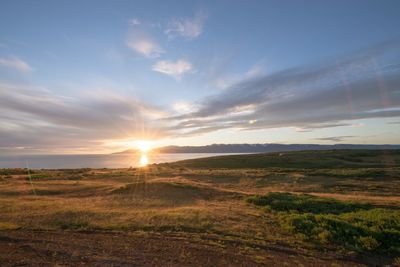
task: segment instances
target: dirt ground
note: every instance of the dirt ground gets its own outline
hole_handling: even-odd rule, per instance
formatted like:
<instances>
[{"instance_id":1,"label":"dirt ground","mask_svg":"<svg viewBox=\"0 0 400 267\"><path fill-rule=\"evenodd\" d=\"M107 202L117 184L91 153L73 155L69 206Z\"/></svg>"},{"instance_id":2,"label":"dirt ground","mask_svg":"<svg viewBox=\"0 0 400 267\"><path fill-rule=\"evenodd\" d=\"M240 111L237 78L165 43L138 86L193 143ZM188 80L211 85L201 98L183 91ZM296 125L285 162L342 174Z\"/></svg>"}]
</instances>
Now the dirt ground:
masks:
<instances>
[{"instance_id":1,"label":"dirt ground","mask_svg":"<svg viewBox=\"0 0 400 267\"><path fill-rule=\"evenodd\" d=\"M0 266L7 266L363 266L356 258L339 259L328 252L313 255L301 250L292 250L278 246L249 248L242 244L234 242L226 242L216 239L211 236L203 236L194 234L153 233L137 232L139 233L102 232L44 231L6 230L0 232Z\"/></svg>"}]
</instances>

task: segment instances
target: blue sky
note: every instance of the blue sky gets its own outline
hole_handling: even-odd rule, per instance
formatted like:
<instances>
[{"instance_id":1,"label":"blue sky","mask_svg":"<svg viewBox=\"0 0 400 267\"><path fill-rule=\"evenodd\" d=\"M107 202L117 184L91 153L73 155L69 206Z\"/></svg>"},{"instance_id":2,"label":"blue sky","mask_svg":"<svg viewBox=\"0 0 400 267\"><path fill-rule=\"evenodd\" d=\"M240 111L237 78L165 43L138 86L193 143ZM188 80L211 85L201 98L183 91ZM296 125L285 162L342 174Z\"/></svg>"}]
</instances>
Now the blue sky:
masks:
<instances>
[{"instance_id":1,"label":"blue sky","mask_svg":"<svg viewBox=\"0 0 400 267\"><path fill-rule=\"evenodd\" d=\"M30 153L66 153L111 152L131 146L137 139L152 139L159 145L201 145L213 143L351 143L400 144L400 64L400 3L396 1L110 1L3 1L0 14L0 149L7 152Z\"/></svg>"}]
</instances>

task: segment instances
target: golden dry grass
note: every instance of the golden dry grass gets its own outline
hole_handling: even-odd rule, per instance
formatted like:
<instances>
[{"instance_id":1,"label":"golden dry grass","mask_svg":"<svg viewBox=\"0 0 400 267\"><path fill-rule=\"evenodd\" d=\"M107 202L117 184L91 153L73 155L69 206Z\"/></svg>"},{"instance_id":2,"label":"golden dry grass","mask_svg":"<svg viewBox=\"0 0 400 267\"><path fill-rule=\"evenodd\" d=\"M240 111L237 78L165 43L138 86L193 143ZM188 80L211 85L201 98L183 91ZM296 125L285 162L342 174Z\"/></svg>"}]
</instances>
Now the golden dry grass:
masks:
<instances>
[{"instance_id":1,"label":"golden dry grass","mask_svg":"<svg viewBox=\"0 0 400 267\"><path fill-rule=\"evenodd\" d=\"M304 169L282 168L247 169L201 168L193 168L183 167L179 164L159 164L140 169L125 169L37 170L33 172L34 180L24 169L0 175L0 229L45 230L71 230L122 231L127 232L138 231L195 233L219 236L220 239L247 244L250 250L255 247L281 245L288 247L305 250L312 254L315 248L313 244L302 241L279 227L275 214L245 203L244 199L250 195L274 192L309 193L317 196L372 203L374 205L396 207L400 207L398 167L391 167L388 175L381 177L374 173L381 173L382 168L364 170L350 169L344 172L336 169L312 171Z\"/></svg>"}]
</instances>

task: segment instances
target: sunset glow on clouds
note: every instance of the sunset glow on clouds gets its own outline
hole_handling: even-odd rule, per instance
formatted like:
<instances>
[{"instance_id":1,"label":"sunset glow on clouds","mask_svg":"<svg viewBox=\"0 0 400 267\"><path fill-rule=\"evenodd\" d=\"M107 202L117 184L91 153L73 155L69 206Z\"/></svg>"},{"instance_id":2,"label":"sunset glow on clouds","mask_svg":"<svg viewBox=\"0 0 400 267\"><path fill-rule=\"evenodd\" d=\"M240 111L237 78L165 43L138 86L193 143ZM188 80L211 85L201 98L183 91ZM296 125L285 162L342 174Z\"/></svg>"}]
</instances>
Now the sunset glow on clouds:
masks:
<instances>
[{"instance_id":1,"label":"sunset glow on clouds","mask_svg":"<svg viewBox=\"0 0 400 267\"><path fill-rule=\"evenodd\" d=\"M122 1L117 3L90 1L83 3L60 3L46 2L46 12L32 2L6 1L0 11L0 150L11 153L41 153L59 151L63 153L87 153L116 151L129 142L151 139L160 145L201 145L215 143L358 143L393 144L400 143L400 19L396 11L400 7L397 1L388 1L380 5L373 1L365 1L362 7L355 2L312 3L317 12L311 13L299 3L257 2L247 3L201 2L200 6L189 3L158 3L157 12L153 12L152 3Z\"/></svg>"}]
</instances>

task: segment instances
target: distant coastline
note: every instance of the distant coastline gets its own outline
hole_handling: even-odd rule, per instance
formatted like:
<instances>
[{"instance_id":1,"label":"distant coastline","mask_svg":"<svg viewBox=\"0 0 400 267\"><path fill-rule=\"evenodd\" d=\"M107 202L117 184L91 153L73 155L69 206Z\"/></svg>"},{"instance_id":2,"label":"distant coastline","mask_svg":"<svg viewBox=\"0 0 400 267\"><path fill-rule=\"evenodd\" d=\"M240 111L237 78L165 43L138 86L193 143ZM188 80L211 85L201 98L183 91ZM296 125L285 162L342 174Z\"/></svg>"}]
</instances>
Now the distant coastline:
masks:
<instances>
[{"instance_id":1,"label":"distant coastline","mask_svg":"<svg viewBox=\"0 0 400 267\"><path fill-rule=\"evenodd\" d=\"M199 146L167 146L153 149L159 153L169 154L180 153L253 153L276 152L300 151L305 150L321 150L344 149L400 149L400 145L389 145L385 144L381 145L357 144L336 144L332 145L310 144L211 144L213 145ZM138 150L132 149L114 153L112 154L129 154L138 153Z\"/></svg>"}]
</instances>

